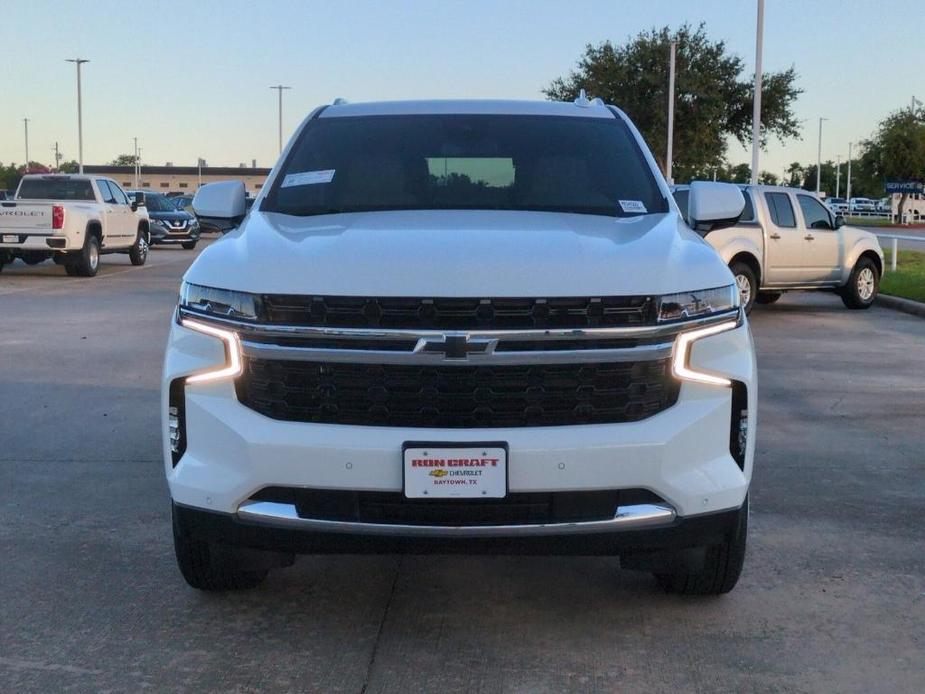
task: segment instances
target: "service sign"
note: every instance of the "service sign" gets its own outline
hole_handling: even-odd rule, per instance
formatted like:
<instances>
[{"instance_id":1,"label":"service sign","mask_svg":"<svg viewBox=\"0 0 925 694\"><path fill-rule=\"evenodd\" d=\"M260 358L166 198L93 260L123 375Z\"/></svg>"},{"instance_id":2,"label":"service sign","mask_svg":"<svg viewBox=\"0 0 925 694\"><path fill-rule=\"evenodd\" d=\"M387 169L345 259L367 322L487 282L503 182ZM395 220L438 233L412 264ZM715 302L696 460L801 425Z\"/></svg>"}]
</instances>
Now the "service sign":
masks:
<instances>
[{"instance_id":1,"label":"service sign","mask_svg":"<svg viewBox=\"0 0 925 694\"><path fill-rule=\"evenodd\" d=\"M890 193L923 193L925 190L925 184L917 181L887 181L885 184L885 192Z\"/></svg>"},{"instance_id":2,"label":"service sign","mask_svg":"<svg viewBox=\"0 0 925 694\"><path fill-rule=\"evenodd\" d=\"M416 444L407 444L404 448L403 460L404 490L406 498L435 499L460 498L503 498L507 492L507 448L503 445L496 444L456 446Z\"/></svg>"}]
</instances>

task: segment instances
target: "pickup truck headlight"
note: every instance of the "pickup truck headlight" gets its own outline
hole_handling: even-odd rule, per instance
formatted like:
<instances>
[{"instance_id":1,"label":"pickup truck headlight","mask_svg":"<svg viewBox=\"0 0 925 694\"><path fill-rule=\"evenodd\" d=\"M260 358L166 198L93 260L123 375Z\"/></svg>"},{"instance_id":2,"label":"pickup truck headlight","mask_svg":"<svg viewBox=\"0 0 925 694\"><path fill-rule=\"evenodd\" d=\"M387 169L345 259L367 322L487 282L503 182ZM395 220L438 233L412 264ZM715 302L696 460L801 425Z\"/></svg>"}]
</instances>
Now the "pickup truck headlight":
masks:
<instances>
[{"instance_id":1,"label":"pickup truck headlight","mask_svg":"<svg viewBox=\"0 0 925 694\"><path fill-rule=\"evenodd\" d=\"M249 293L203 286L184 282L181 287L179 304L181 308L194 312L222 318L253 320L257 318L259 300L257 296Z\"/></svg>"},{"instance_id":2,"label":"pickup truck headlight","mask_svg":"<svg viewBox=\"0 0 925 694\"><path fill-rule=\"evenodd\" d=\"M664 322L705 317L724 312L729 312L739 307L740 303L740 295L735 285L731 284L726 286L678 293L661 296L659 301L658 322Z\"/></svg>"}]
</instances>

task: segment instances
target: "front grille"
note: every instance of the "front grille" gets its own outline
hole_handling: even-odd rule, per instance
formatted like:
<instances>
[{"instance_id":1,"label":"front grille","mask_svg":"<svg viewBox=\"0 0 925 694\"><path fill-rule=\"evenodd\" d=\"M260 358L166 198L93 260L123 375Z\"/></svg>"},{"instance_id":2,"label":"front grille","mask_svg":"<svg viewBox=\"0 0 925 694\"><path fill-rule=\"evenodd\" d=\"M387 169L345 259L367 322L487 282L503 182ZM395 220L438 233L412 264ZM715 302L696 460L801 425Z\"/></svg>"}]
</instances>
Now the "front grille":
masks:
<instances>
[{"instance_id":1,"label":"front grille","mask_svg":"<svg viewBox=\"0 0 925 694\"><path fill-rule=\"evenodd\" d=\"M677 401L678 384L671 374L668 359L603 363L531 365L398 365L276 360L245 357L243 374L235 381L239 402L268 417L288 421L377 426L463 428L549 426L639 421L666 409Z\"/></svg>"},{"instance_id":2,"label":"front grille","mask_svg":"<svg viewBox=\"0 0 925 694\"><path fill-rule=\"evenodd\" d=\"M261 490L253 499L295 505L299 518L366 523L447 526L508 525L594 521L613 519L617 506L664 502L661 498L648 490L637 489L566 492L512 493L501 499L427 500L405 498L401 492L366 492L278 487L269 487Z\"/></svg>"},{"instance_id":3,"label":"front grille","mask_svg":"<svg viewBox=\"0 0 925 694\"><path fill-rule=\"evenodd\" d=\"M322 327L457 330L481 330L618 327L655 324L655 316L653 297L640 296L543 298L409 298L282 295L262 295L261 323Z\"/></svg>"}]
</instances>

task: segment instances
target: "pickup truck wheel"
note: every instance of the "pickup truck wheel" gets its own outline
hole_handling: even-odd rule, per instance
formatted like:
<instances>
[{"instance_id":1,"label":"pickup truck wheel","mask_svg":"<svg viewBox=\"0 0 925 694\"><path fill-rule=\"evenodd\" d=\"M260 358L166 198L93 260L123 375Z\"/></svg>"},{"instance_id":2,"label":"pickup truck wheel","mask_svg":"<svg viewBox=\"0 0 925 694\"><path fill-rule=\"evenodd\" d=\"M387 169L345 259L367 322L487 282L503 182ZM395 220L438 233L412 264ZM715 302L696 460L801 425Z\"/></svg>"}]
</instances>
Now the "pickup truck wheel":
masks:
<instances>
[{"instance_id":1,"label":"pickup truck wheel","mask_svg":"<svg viewBox=\"0 0 925 694\"><path fill-rule=\"evenodd\" d=\"M176 559L180 572L187 583L193 588L204 591L221 591L251 589L263 582L268 572L266 570L250 571L237 570L214 557L209 543L193 539L185 535L174 512L173 519L173 534Z\"/></svg>"},{"instance_id":2,"label":"pickup truck wheel","mask_svg":"<svg viewBox=\"0 0 925 694\"><path fill-rule=\"evenodd\" d=\"M129 249L129 255L132 265L137 266L141 266L145 264L149 249L149 245L146 232L139 230L137 236L135 244Z\"/></svg>"},{"instance_id":3,"label":"pickup truck wheel","mask_svg":"<svg viewBox=\"0 0 925 694\"><path fill-rule=\"evenodd\" d=\"M744 563L747 533L748 511L748 497L738 512L734 526L722 544L708 548L702 571L688 574L655 574L659 584L666 592L685 595L718 595L731 591L739 579Z\"/></svg>"},{"instance_id":4,"label":"pickup truck wheel","mask_svg":"<svg viewBox=\"0 0 925 694\"><path fill-rule=\"evenodd\" d=\"M188 250L194 250L197 244L197 241L191 241L189 242L183 242L181 245L183 249Z\"/></svg>"},{"instance_id":5,"label":"pickup truck wheel","mask_svg":"<svg viewBox=\"0 0 925 694\"><path fill-rule=\"evenodd\" d=\"M859 310L867 309L873 304L878 292L880 276L876 264L869 258L864 257L859 260L854 267L845 286L841 289L840 294L846 308Z\"/></svg>"},{"instance_id":6,"label":"pickup truck wheel","mask_svg":"<svg viewBox=\"0 0 925 694\"><path fill-rule=\"evenodd\" d=\"M745 263L741 262L735 262L730 267L740 294L741 303L744 308L746 314L750 313L757 295L757 279L755 274L751 267Z\"/></svg>"},{"instance_id":7,"label":"pickup truck wheel","mask_svg":"<svg viewBox=\"0 0 925 694\"><path fill-rule=\"evenodd\" d=\"M772 304L776 302L781 298L782 294L781 292L759 292L755 301L759 304Z\"/></svg>"},{"instance_id":8,"label":"pickup truck wheel","mask_svg":"<svg viewBox=\"0 0 925 694\"><path fill-rule=\"evenodd\" d=\"M93 234L88 234L85 240L84 247L77 255L73 264L76 276L91 277L96 275L99 269L100 253L100 243L98 237Z\"/></svg>"}]
</instances>

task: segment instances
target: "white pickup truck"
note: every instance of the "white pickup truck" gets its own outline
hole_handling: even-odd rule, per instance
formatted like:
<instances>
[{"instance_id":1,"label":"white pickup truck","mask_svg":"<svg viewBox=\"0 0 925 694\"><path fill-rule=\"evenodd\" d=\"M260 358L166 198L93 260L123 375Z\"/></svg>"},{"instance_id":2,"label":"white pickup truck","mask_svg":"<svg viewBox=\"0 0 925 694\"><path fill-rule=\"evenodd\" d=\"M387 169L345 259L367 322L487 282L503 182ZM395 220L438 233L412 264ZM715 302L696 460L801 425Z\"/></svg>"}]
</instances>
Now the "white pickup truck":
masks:
<instances>
[{"instance_id":1,"label":"white pickup truck","mask_svg":"<svg viewBox=\"0 0 925 694\"><path fill-rule=\"evenodd\" d=\"M835 214L811 192L800 189L758 185L741 187L746 206L737 225L712 231L700 230L705 239L718 251L735 276L746 312L750 311L754 303L770 304L778 300L783 292L793 290L824 290L837 292L849 309L866 309L872 305L876 297L883 268L883 254L876 236L869 232L845 225L843 217ZM674 190L675 199L687 219L689 186L677 186Z\"/></svg>"},{"instance_id":2,"label":"white pickup truck","mask_svg":"<svg viewBox=\"0 0 925 694\"><path fill-rule=\"evenodd\" d=\"M108 253L128 253L133 265L144 265L149 247L148 218L114 181L108 178L80 175L24 175L13 200L0 202L0 269L18 257L28 264L36 264L51 258L56 263L64 266L68 275L92 277L98 273L100 255Z\"/></svg>"}]
</instances>

